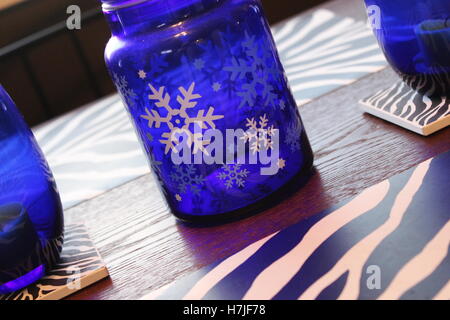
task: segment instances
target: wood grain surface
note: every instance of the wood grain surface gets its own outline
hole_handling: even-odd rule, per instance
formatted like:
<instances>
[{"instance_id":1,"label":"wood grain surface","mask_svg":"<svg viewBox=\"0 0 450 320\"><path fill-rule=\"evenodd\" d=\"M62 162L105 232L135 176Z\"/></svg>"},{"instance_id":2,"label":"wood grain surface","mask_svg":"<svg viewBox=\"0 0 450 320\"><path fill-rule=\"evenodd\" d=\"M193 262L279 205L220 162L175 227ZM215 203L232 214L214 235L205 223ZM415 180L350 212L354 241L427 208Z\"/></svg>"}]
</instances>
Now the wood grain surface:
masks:
<instances>
[{"instance_id":1,"label":"wood grain surface","mask_svg":"<svg viewBox=\"0 0 450 320\"><path fill-rule=\"evenodd\" d=\"M388 68L322 97L303 107L301 113L315 153L316 172L305 187L280 204L258 215L230 224L207 228L196 228L179 223L172 217L160 195L152 176L144 176L65 212L68 222L85 221L94 242L105 260L112 277L74 295L69 299L138 299L144 295L217 260L233 254L251 243L280 229L293 224L361 192L368 187L450 149L450 127L429 137L422 137L380 119L362 113L358 107L358 101L373 92L382 88L398 79L392 70Z\"/></svg>"}]
</instances>

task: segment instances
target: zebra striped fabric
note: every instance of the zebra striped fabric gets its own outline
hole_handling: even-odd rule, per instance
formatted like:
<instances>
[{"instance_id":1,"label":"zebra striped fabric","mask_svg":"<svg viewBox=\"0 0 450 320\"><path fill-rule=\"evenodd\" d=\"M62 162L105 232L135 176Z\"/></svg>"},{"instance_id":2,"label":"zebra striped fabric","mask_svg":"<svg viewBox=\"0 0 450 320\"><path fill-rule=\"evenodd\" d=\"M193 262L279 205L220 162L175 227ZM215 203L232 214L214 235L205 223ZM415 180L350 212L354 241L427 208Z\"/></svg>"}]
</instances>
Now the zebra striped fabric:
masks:
<instances>
[{"instance_id":1,"label":"zebra striped fabric","mask_svg":"<svg viewBox=\"0 0 450 320\"><path fill-rule=\"evenodd\" d=\"M61 299L82 289L108 276L108 271L97 250L88 235L84 225L74 224L66 226L63 249L59 263L43 278L38 282L22 290L6 295L0 295L0 300L56 300Z\"/></svg>"},{"instance_id":2,"label":"zebra striped fabric","mask_svg":"<svg viewBox=\"0 0 450 320\"><path fill-rule=\"evenodd\" d=\"M298 299L305 300L326 299L367 300L427 299L450 300L450 200L448 196L450 185L450 152L423 163L416 168L371 187L353 199L258 241L230 257L205 268L182 280L150 294L143 299L218 299L243 300Z\"/></svg>"},{"instance_id":3,"label":"zebra striped fabric","mask_svg":"<svg viewBox=\"0 0 450 320\"><path fill-rule=\"evenodd\" d=\"M298 104L302 105L317 97L350 83L369 73L377 72L386 66L386 61L370 29L364 21L356 21L351 18L342 18L327 10L318 10L309 16L295 18L280 26L273 28L273 35L293 92Z\"/></svg>"},{"instance_id":4,"label":"zebra striped fabric","mask_svg":"<svg viewBox=\"0 0 450 320\"><path fill-rule=\"evenodd\" d=\"M64 207L68 208L145 174L149 172L146 158L141 150L133 129L119 97L115 95L83 109L76 111L34 130L37 139L46 157L53 172L60 191ZM341 86L348 84L369 73L379 70L385 66L386 62L373 37L370 29L366 27L365 23L338 16L328 10L318 10L311 14L291 19L287 23L274 27L273 32L296 99L300 105Z\"/></svg>"},{"instance_id":5,"label":"zebra striped fabric","mask_svg":"<svg viewBox=\"0 0 450 320\"><path fill-rule=\"evenodd\" d=\"M363 110L369 113L422 135L427 136L444 128L450 125L450 102L449 98L443 96L429 97L411 89L407 83L401 81L388 88L380 91L360 102ZM419 86L426 82L417 78L409 81L417 81Z\"/></svg>"},{"instance_id":6,"label":"zebra striped fabric","mask_svg":"<svg viewBox=\"0 0 450 320\"><path fill-rule=\"evenodd\" d=\"M128 116L118 97L114 95L78 111L73 112L33 131L44 153L53 173L60 192L64 208L68 208L145 174L150 170L143 152L140 147L138 140Z\"/></svg>"}]
</instances>

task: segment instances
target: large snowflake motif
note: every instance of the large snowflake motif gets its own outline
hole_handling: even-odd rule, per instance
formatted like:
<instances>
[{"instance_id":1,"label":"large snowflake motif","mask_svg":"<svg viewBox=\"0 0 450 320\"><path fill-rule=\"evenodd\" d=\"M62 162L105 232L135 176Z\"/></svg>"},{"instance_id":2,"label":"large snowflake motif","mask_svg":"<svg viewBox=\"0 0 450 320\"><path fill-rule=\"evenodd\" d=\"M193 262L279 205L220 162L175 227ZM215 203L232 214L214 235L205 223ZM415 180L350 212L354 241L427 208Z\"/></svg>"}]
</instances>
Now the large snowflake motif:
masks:
<instances>
[{"instance_id":1,"label":"large snowflake motif","mask_svg":"<svg viewBox=\"0 0 450 320\"><path fill-rule=\"evenodd\" d=\"M129 88L128 83L124 76L119 76L119 75L115 73L113 74L114 82L115 84L117 89L121 95L123 99L128 106L134 106L136 97L137 97L136 93L131 89Z\"/></svg>"},{"instance_id":2,"label":"large snowflake motif","mask_svg":"<svg viewBox=\"0 0 450 320\"><path fill-rule=\"evenodd\" d=\"M200 175L197 174L197 171L194 165L187 165L185 166L176 166L175 171L171 173L171 179L178 184L178 188L180 193L182 194L186 193L189 188L193 194L197 195L200 193L200 189L198 185L204 185L204 178Z\"/></svg>"},{"instance_id":3,"label":"large snowflake motif","mask_svg":"<svg viewBox=\"0 0 450 320\"><path fill-rule=\"evenodd\" d=\"M219 179L224 180L227 188L228 189L232 188L235 184L238 187L244 187L245 185L245 178L247 178L250 172L249 171L245 169L241 169L241 165L240 164L232 165L227 165L227 164L222 167L223 171L218 174Z\"/></svg>"},{"instance_id":4,"label":"large snowflake motif","mask_svg":"<svg viewBox=\"0 0 450 320\"><path fill-rule=\"evenodd\" d=\"M167 154L171 151L178 152L176 147L181 143L180 138L187 139L182 141L196 154L199 151L207 153L205 146L210 144L211 141L203 141L203 133L193 133L191 129L196 125L203 130L208 128L215 129L216 127L214 121L224 118L224 115L214 115L214 108L210 107L205 115L205 110L198 110L196 117L190 117L187 111L196 107L198 103L196 100L200 99L201 95L194 93L195 85L194 81L187 90L183 87L179 87L179 92L182 94L177 96L177 101L181 107L178 109L171 107L171 96L165 92L165 87L160 87L159 91L150 84L149 86L152 92L149 96L149 99L155 101L156 107L166 110L167 115L163 116L156 110L150 110L146 108L146 115L140 116L148 121L148 128L160 128L163 123L167 125L169 131L162 134L162 139L159 141L165 146L165 153Z\"/></svg>"},{"instance_id":5,"label":"large snowflake motif","mask_svg":"<svg viewBox=\"0 0 450 320\"><path fill-rule=\"evenodd\" d=\"M270 84L270 80L276 80L280 77L280 72L277 67L273 65L273 58L271 58L266 48L256 42L255 36L250 36L246 33L246 40L242 42L242 46L248 59L232 57L232 66L225 67L224 70L231 72L231 81L243 80L240 90L237 94L242 99L239 108L246 106L254 107L258 97L258 89L264 101L265 105L275 108L280 104L277 101L277 95L274 91L274 87ZM262 53L260 54L260 48Z\"/></svg>"},{"instance_id":6,"label":"large snowflake motif","mask_svg":"<svg viewBox=\"0 0 450 320\"><path fill-rule=\"evenodd\" d=\"M301 147L300 142L301 130L302 130L301 126L298 121L296 121L292 123L287 127L285 139L285 143L290 146L291 151L294 152L300 150Z\"/></svg>"},{"instance_id":7,"label":"large snowflake motif","mask_svg":"<svg viewBox=\"0 0 450 320\"><path fill-rule=\"evenodd\" d=\"M273 148L273 143L272 138L275 134L275 129L273 125L269 126L267 117L266 113L265 115L260 117L259 121L257 121L253 118L251 119L247 119L247 125L248 129L241 138L244 142L249 142L252 152L255 153L259 152L263 150L268 150Z\"/></svg>"}]
</instances>

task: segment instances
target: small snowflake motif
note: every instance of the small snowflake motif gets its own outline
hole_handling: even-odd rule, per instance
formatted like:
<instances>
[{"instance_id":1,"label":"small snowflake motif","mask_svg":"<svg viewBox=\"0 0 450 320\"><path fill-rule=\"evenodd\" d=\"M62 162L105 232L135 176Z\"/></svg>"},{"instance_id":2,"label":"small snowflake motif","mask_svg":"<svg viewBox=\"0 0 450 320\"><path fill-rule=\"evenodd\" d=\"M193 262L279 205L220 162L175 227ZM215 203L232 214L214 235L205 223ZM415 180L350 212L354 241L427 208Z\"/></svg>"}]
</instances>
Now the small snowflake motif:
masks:
<instances>
[{"instance_id":1,"label":"small snowflake motif","mask_svg":"<svg viewBox=\"0 0 450 320\"><path fill-rule=\"evenodd\" d=\"M149 100L154 100L157 108L165 109L168 115L162 116L158 111L146 109L146 114L141 116L144 119L148 120L148 128L160 128L162 124L167 124L169 131L162 134L162 139L159 141L165 146L165 152L167 155L170 151L177 152L177 147L181 142L180 137L186 134L187 138L186 144L189 148L193 148L193 153L202 152L207 153L205 146L211 143L203 140L203 133L192 133L193 125L198 125L201 129L216 128L215 121L225 117L222 115L214 115L214 107L209 107L208 111L204 110L199 110L196 117L190 117L187 112L188 110L197 107L198 101L202 96L194 93L195 87L194 81L187 90L183 87L179 87L180 94L177 98L180 108L176 109L171 106L171 96L165 91L165 87L155 88L151 85L149 85L152 92L149 96Z\"/></svg>"},{"instance_id":2,"label":"small snowflake motif","mask_svg":"<svg viewBox=\"0 0 450 320\"><path fill-rule=\"evenodd\" d=\"M277 163L279 169L284 169L286 166L286 161L284 159L280 158Z\"/></svg>"},{"instance_id":3,"label":"small snowflake motif","mask_svg":"<svg viewBox=\"0 0 450 320\"><path fill-rule=\"evenodd\" d=\"M175 197L178 202L181 202L182 201L182 197L178 194L177 193Z\"/></svg>"},{"instance_id":4,"label":"small snowflake motif","mask_svg":"<svg viewBox=\"0 0 450 320\"><path fill-rule=\"evenodd\" d=\"M254 154L263 150L268 150L273 148L272 138L274 134L275 129L273 125L269 127L268 122L267 116L265 113L264 116L261 116L258 123L254 118L250 119L247 119L247 123L246 125L249 129L245 132L241 139L250 144L251 149Z\"/></svg>"},{"instance_id":5,"label":"small snowflake motif","mask_svg":"<svg viewBox=\"0 0 450 320\"><path fill-rule=\"evenodd\" d=\"M194 165L188 165L184 166L176 166L174 172L171 173L171 178L174 182L178 184L178 188L181 194L185 193L190 189L193 194L197 195L200 193L200 189L198 186L204 184L204 178L200 175L197 174L197 171Z\"/></svg>"},{"instance_id":6,"label":"small snowflake motif","mask_svg":"<svg viewBox=\"0 0 450 320\"><path fill-rule=\"evenodd\" d=\"M156 54L151 55L149 59L149 63L151 72L151 76L155 76L155 74L160 74L164 71L167 66L168 68L167 55L165 54L160 53L162 54L154 53Z\"/></svg>"},{"instance_id":7,"label":"small snowflake motif","mask_svg":"<svg viewBox=\"0 0 450 320\"><path fill-rule=\"evenodd\" d=\"M279 104L280 109L283 111L285 110L286 106L286 104L284 100L281 100Z\"/></svg>"},{"instance_id":8,"label":"small snowflake motif","mask_svg":"<svg viewBox=\"0 0 450 320\"><path fill-rule=\"evenodd\" d=\"M205 66L205 61L202 59L196 59L193 64L196 69L198 70L202 70Z\"/></svg>"},{"instance_id":9,"label":"small snowflake motif","mask_svg":"<svg viewBox=\"0 0 450 320\"><path fill-rule=\"evenodd\" d=\"M121 95L124 102L129 106L134 106L135 102L135 100L137 96L133 90L128 87L128 82L125 78L124 76L120 76L114 72L113 76L114 82L117 88L117 89Z\"/></svg>"},{"instance_id":10,"label":"small snowflake motif","mask_svg":"<svg viewBox=\"0 0 450 320\"><path fill-rule=\"evenodd\" d=\"M232 81L243 80L241 86L237 94L241 99L240 108L247 106L251 108L257 106L258 97L261 96L261 104L275 108L277 107L277 96L272 81L279 82L280 75L280 71L273 61L273 59L268 59L269 53L262 43L258 43L256 36L251 36L246 32L245 37L247 38L241 44L243 50L247 59L233 57L231 60L231 65L224 68L224 70L230 72Z\"/></svg>"},{"instance_id":11,"label":"small snowflake motif","mask_svg":"<svg viewBox=\"0 0 450 320\"><path fill-rule=\"evenodd\" d=\"M212 87L214 92L216 92L220 91L222 87L220 83L216 82L215 82Z\"/></svg>"},{"instance_id":12,"label":"small snowflake motif","mask_svg":"<svg viewBox=\"0 0 450 320\"><path fill-rule=\"evenodd\" d=\"M287 128L286 132L285 143L290 146L291 151L294 152L300 150L301 147L300 144L301 129L302 130L300 123L298 121L294 121L296 122L290 124Z\"/></svg>"},{"instance_id":13,"label":"small snowflake motif","mask_svg":"<svg viewBox=\"0 0 450 320\"><path fill-rule=\"evenodd\" d=\"M224 180L227 189L229 189L236 185L236 186L241 188L246 186L245 185L245 178L247 178L250 172L249 171L245 169L241 169L241 165L240 164L232 165L227 165L227 164L222 167L223 172L220 172L218 175L219 179Z\"/></svg>"},{"instance_id":14,"label":"small snowflake motif","mask_svg":"<svg viewBox=\"0 0 450 320\"><path fill-rule=\"evenodd\" d=\"M162 162L157 160L153 151L153 148L149 149L152 150L147 154L149 155L151 168L152 168L158 177L159 180L160 178L161 172L161 168L163 164Z\"/></svg>"},{"instance_id":15,"label":"small snowflake motif","mask_svg":"<svg viewBox=\"0 0 450 320\"><path fill-rule=\"evenodd\" d=\"M139 70L138 74L139 78L144 80L145 78L146 80L147 75L145 71L143 70Z\"/></svg>"}]
</instances>

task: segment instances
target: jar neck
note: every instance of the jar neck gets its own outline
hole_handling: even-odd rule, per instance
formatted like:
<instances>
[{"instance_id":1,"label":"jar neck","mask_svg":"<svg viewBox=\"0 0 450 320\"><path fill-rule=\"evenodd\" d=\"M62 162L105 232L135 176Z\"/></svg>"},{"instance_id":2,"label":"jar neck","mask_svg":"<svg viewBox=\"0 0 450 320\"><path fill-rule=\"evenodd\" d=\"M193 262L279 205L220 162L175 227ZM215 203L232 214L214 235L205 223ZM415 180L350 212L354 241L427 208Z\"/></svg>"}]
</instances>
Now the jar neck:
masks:
<instances>
[{"instance_id":1,"label":"jar neck","mask_svg":"<svg viewBox=\"0 0 450 320\"><path fill-rule=\"evenodd\" d=\"M113 35L117 36L129 35L144 30L144 31L163 29L172 26L220 5L224 0L130 0L102 0L103 4L103 12L110 26Z\"/></svg>"}]
</instances>

